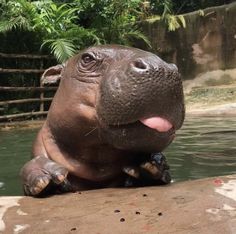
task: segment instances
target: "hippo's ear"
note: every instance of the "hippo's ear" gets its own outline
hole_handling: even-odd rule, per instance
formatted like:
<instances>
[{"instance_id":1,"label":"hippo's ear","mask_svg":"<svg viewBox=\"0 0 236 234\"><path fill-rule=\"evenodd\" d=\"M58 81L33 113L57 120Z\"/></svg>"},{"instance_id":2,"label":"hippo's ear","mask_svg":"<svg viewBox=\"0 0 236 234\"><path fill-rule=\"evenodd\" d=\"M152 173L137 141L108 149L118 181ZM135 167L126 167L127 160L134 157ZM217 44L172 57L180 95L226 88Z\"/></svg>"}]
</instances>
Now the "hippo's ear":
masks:
<instances>
[{"instance_id":1,"label":"hippo's ear","mask_svg":"<svg viewBox=\"0 0 236 234\"><path fill-rule=\"evenodd\" d=\"M61 73L63 69L65 66L65 64L59 64L55 66L53 66L45 70L41 77L41 82L43 85L48 84L53 84L58 83L61 77Z\"/></svg>"}]
</instances>

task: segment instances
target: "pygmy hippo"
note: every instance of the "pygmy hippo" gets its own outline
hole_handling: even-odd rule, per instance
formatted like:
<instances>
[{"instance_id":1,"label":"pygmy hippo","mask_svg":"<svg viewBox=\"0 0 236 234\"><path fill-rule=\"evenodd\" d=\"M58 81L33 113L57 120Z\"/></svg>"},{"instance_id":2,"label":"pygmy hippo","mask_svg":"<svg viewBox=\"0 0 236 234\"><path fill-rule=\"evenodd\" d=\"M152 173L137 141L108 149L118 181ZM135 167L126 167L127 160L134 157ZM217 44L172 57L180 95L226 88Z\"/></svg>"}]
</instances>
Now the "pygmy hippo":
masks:
<instances>
[{"instance_id":1,"label":"pygmy hippo","mask_svg":"<svg viewBox=\"0 0 236 234\"><path fill-rule=\"evenodd\" d=\"M37 136L33 146L33 159L25 164L21 171L21 175L25 194L35 196L43 194L119 186L140 186L170 183L170 177L165 157L161 153L174 139L175 131L182 126L185 113L182 82L176 66L165 62L156 55L139 49L116 45L93 46L82 51L70 59L65 64L55 66L46 70L41 78L43 83L54 83L60 80L60 84L51 104L46 121Z\"/></svg>"}]
</instances>

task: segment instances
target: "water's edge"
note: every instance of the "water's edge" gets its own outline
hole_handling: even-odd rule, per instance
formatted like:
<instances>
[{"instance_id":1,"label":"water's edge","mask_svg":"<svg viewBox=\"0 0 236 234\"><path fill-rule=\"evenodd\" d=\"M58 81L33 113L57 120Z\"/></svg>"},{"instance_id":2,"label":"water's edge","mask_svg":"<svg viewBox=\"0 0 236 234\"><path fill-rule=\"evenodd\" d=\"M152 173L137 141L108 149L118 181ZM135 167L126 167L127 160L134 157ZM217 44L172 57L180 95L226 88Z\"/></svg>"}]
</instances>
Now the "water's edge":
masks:
<instances>
[{"instance_id":1,"label":"water's edge","mask_svg":"<svg viewBox=\"0 0 236 234\"><path fill-rule=\"evenodd\" d=\"M175 140L164 153L168 160L171 170L172 177L174 182L188 180L224 175L236 173L236 148L235 144L236 140L236 121L234 117L189 117L188 115L182 129L178 132ZM38 129L14 129L7 131L0 131L0 195L22 195L21 183L19 177L19 171L23 164L30 159L31 146Z\"/></svg>"}]
</instances>

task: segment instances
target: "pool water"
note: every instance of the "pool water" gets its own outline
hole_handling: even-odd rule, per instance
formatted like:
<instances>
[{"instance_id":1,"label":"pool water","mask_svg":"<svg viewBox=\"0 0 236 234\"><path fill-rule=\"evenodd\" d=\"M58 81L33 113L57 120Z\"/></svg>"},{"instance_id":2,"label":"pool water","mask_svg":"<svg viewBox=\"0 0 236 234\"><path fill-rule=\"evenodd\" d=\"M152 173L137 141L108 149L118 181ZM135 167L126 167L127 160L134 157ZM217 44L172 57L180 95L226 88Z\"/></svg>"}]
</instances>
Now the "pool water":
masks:
<instances>
[{"instance_id":1,"label":"pool water","mask_svg":"<svg viewBox=\"0 0 236 234\"><path fill-rule=\"evenodd\" d=\"M219 118L202 118L196 117L194 118L187 118L182 129L178 132L175 140L164 153L168 160L171 170L172 177L174 182L195 179L229 174L236 173L236 119L227 117ZM22 188L19 177L20 168L30 159L31 146L38 130L20 130L0 131L0 195L22 195Z\"/></svg>"},{"instance_id":2,"label":"pool water","mask_svg":"<svg viewBox=\"0 0 236 234\"><path fill-rule=\"evenodd\" d=\"M195 118L190 118L186 120L183 127L179 132L175 140L165 152L171 167L172 175L174 181L181 181L230 174L236 173L236 117L228 118L225 117L221 118Z\"/></svg>"},{"instance_id":3,"label":"pool water","mask_svg":"<svg viewBox=\"0 0 236 234\"><path fill-rule=\"evenodd\" d=\"M24 164L26 162L30 159L31 153L31 146L38 130L33 130L20 130L0 131L0 195L22 195L22 188L19 176L20 169Z\"/></svg>"}]
</instances>

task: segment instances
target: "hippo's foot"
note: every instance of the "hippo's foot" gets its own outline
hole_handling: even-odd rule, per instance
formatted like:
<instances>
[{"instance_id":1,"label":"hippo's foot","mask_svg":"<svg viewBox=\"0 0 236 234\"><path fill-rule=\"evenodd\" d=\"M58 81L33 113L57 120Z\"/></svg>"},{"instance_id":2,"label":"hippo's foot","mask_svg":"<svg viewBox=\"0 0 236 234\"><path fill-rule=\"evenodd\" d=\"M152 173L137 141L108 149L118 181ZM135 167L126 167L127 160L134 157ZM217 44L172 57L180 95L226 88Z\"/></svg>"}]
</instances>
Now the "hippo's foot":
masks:
<instances>
[{"instance_id":1,"label":"hippo's foot","mask_svg":"<svg viewBox=\"0 0 236 234\"><path fill-rule=\"evenodd\" d=\"M67 178L68 173L67 169L60 165L54 162L49 159L42 156L38 156L33 159L24 165L21 171L21 175L23 182L23 186L25 195L38 196L42 196L50 194L51 192L55 193L68 192L72 190L72 188Z\"/></svg>"},{"instance_id":2,"label":"hippo's foot","mask_svg":"<svg viewBox=\"0 0 236 234\"><path fill-rule=\"evenodd\" d=\"M171 176L169 170L169 166L167 163L165 156L161 153L153 153L150 158L149 160L142 162L140 166L138 167L128 167L124 168L124 171L128 176L125 182L125 187L141 186L160 185L169 184L171 181Z\"/></svg>"}]
</instances>

